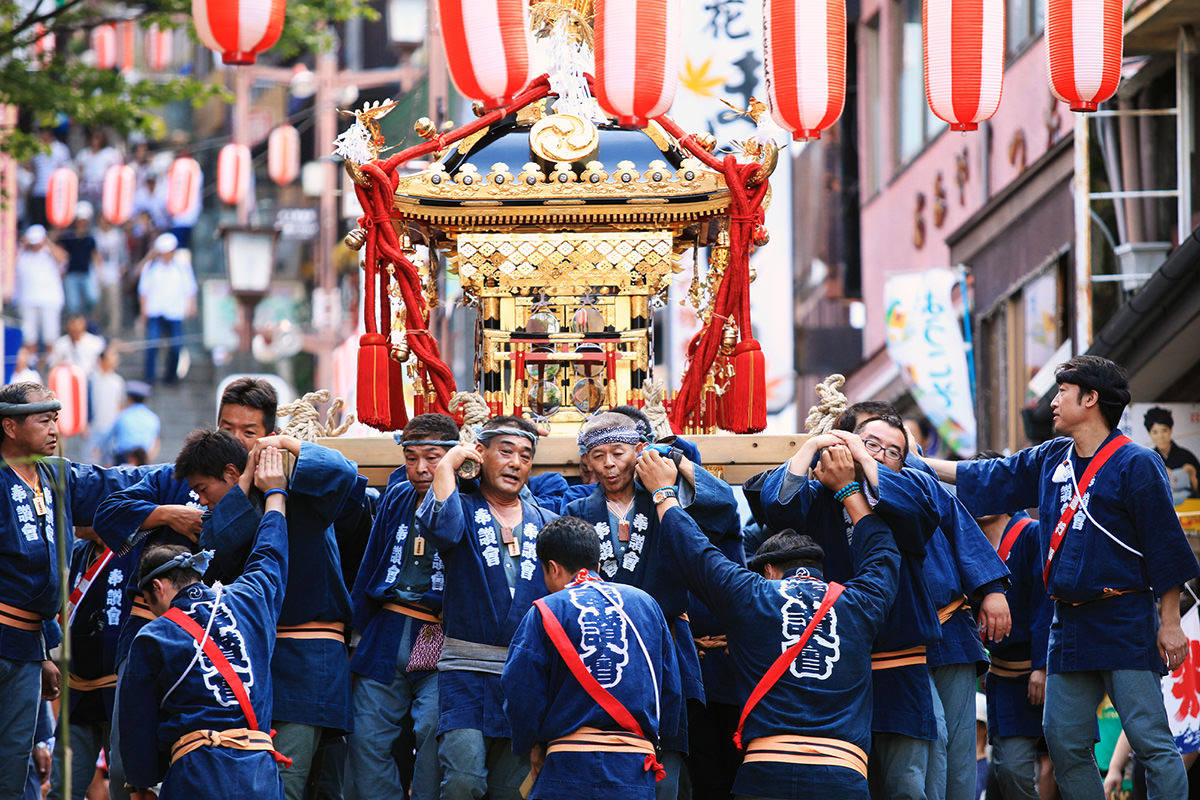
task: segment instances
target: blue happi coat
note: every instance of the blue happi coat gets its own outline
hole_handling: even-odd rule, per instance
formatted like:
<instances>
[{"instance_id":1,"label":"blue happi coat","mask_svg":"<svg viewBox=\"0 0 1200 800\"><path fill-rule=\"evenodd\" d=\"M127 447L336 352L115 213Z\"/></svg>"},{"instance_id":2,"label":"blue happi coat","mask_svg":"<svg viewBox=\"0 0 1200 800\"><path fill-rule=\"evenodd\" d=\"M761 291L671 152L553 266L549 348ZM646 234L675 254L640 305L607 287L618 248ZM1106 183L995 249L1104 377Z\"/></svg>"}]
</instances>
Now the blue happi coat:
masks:
<instances>
[{"instance_id":1,"label":"blue happi coat","mask_svg":"<svg viewBox=\"0 0 1200 800\"><path fill-rule=\"evenodd\" d=\"M109 493L137 480L138 470L126 468L100 468L92 465L76 464L61 458L47 458L40 461L37 470L47 509L46 515L37 515L32 497L33 489L11 468L0 469L0 488L4 493L3 508L0 512L0 602L50 621L58 611L60 602L55 533L60 523L56 515L61 511L67 537L73 537L73 526L91 526L97 504ZM19 661L43 661L47 656L48 644L42 631L28 631L0 623L0 659Z\"/></svg>"},{"instance_id":2,"label":"blue happi coat","mask_svg":"<svg viewBox=\"0 0 1200 800\"><path fill-rule=\"evenodd\" d=\"M881 666L892 660L887 654L906 653L941 640L941 629L936 609L923 569L927 542L938 529L937 518L926 481L932 479L908 469L899 474L881 466L877 491L880 505L892 500L904 502L902 511L881 514L890 527L901 556L896 599L872 649ZM841 503L818 481L793 475L785 464L768 473L763 482L761 500L767 519L777 530L790 527L812 536L825 551L825 577L842 583L855 575L852 529ZM923 662L875 670L872 684L875 698L872 730L930 740L938 738L934 699L928 665Z\"/></svg>"},{"instance_id":3,"label":"blue happi coat","mask_svg":"<svg viewBox=\"0 0 1200 800\"><path fill-rule=\"evenodd\" d=\"M1157 650L1158 617L1154 598L1200 574L1200 568L1176 517L1163 460L1153 451L1131 442L1120 448L1098 472L1090 489L1083 486L1084 500L1062 542L1049 576L1048 593L1057 601L1049 639L1048 672L1135 669L1163 673L1165 666ZM1045 553L1053 530L1091 460L1078 458L1070 438L1057 438L1002 459L962 462L957 465L958 495L975 514L1009 513L1035 506L1039 509L1041 548ZM1108 589L1126 593L1107 597ZM1114 430L1104 443L1119 434Z\"/></svg>"},{"instance_id":4,"label":"blue happi coat","mask_svg":"<svg viewBox=\"0 0 1200 800\"><path fill-rule=\"evenodd\" d=\"M342 577L339 551L333 525L358 485L357 467L337 451L304 441L290 480L287 523L292 566L278 623L282 628L316 621L350 624L350 596ZM348 654L344 642L312 638L279 638L273 657L274 719L347 731L352 728L351 689ZM240 574L261 513L256 491L252 492L253 501L235 485L215 506L200 535L200 547L217 551L210 572L225 580Z\"/></svg>"},{"instance_id":5,"label":"blue happi coat","mask_svg":"<svg viewBox=\"0 0 1200 800\"><path fill-rule=\"evenodd\" d=\"M633 507L630 513L630 537L628 542L619 542L618 521L608 508L603 487L597 483L586 498L573 501L566 508L564 514L583 518L595 526L601 545L601 575L607 580L636 586L653 596L658 602L674 633L685 699L704 701L704 689L697 653L688 621L683 618L688 609L688 591L678 575L664 560L664 545L658 532L658 521L651 496L635 478ZM730 532L740 529L735 500L729 486L697 465L694 488L680 476L676 485L680 503L713 541L719 541ZM664 730L664 744L668 749L686 752L687 735L685 715L677 731Z\"/></svg>"},{"instance_id":6,"label":"blue happi coat","mask_svg":"<svg viewBox=\"0 0 1200 800\"><path fill-rule=\"evenodd\" d=\"M111 494L99 503L95 514L94 529L105 544L119 554L130 554L135 569L127 571L127 597L119 633L116 662L118 666L123 662L136 635L148 620L144 617L129 613L135 595L140 595L136 587L136 563L147 545L181 545L193 550L197 545L184 535L164 526L150 530L141 530L146 519L159 505L182 505L203 509L198 497L185 480L176 479L172 463L148 468L141 480Z\"/></svg>"},{"instance_id":7,"label":"blue happi coat","mask_svg":"<svg viewBox=\"0 0 1200 800\"><path fill-rule=\"evenodd\" d=\"M128 614L129 599L125 587L127 582L136 572L140 551L131 551L121 555L114 554L105 566L96 573L74 608L71 630L70 677L90 681L114 675L116 671L119 633ZM84 691L73 686L70 693L70 717L72 724L101 724L112 720L115 687ZM108 551L105 546L91 541L76 540L71 557L69 580L73 593L90 567Z\"/></svg>"},{"instance_id":8,"label":"blue happi coat","mask_svg":"<svg viewBox=\"0 0 1200 800\"><path fill-rule=\"evenodd\" d=\"M445 592L443 602L443 627L447 638L507 648L516 630L534 600L547 594L544 579L536 554L536 538L541 528L559 515L523 499L519 561L512 559L483 497L477 491L455 491L443 501L437 501L431 489L417 507L416 522L419 532L438 548L445 568ZM509 724L503 713L503 695L498 674L456 669L438 672L439 708L438 735L453 729L481 730L485 737L510 738ZM514 576L511 588L503 560L507 559Z\"/></svg>"},{"instance_id":9,"label":"blue happi coat","mask_svg":"<svg viewBox=\"0 0 1200 800\"><path fill-rule=\"evenodd\" d=\"M656 602L647 593L630 586L603 582L589 571L589 579L548 596L545 600L591 675L632 714L646 737L654 743L662 720L678 718L681 701L675 651L666 622ZM522 756L536 744L545 744L585 727L608 731L625 731L582 687L548 637L539 609L529 609L513 638L502 679L505 695L505 710L511 725L513 751ZM646 771L645 757L634 753L558 752L548 755L530 795L531 800L557 800L566 796L583 800L653 800L655 793L654 771Z\"/></svg>"},{"instance_id":10,"label":"blue happi coat","mask_svg":"<svg viewBox=\"0 0 1200 800\"><path fill-rule=\"evenodd\" d=\"M249 727L242 709L228 685L205 655L197 655L198 642L187 631L167 618L154 619L136 637L118 683L119 747L130 786L150 787L162 780L161 800L215 797L283 798L283 788L273 754L266 751L245 751L222 747L201 747L167 766L172 745L187 733L199 730L229 730ZM242 575L233 584L220 589L218 610L209 631L246 687L260 730L268 730L272 714L271 665L276 623L283 601L283 589L288 576L288 535L284 516L275 511L264 515L258 527L257 538ZM216 589L197 583L181 590L172 603L203 628L208 627L218 596Z\"/></svg>"},{"instance_id":11,"label":"blue happi coat","mask_svg":"<svg viewBox=\"0 0 1200 800\"><path fill-rule=\"evenodd\" d=\"M844 583L845 590L816 629L800 656L752 710L743 728L743 743L760 737L789 734L838 739L870 752L872 693L871 649L896 595L900 556L887 525L877 516L868 516L853 527L852 546L855 571ZM661 529L685 582L712 609L727 631L739 706L743 705L775 660L799 638L828 587L817 570L802 570L781 581L771 581L729 561L711 544L687 515L674 507L665 513ZM867 798L867 779L843 766L748 761L740 767L733 787L734 795L764 798L830 797Z\"/></svg>"},{"instance_id":12,"label":"blue happi coat","mask_svg":"<svg viewBox=\"0 0 1200 800\"><path fill-rule=\"evenodd\" d=\"M964 596L973 597L1004 590L1008 579L1008 571L973 518L957 498L938 481L931 468L916 453L910 453L905 466L927 474L932 480L924 483L928 500L935 505L939 529L927 542L924 570L934 603L942 610ZM986 664L987 659L975 617L970 608L964 605L943 623L941 639L926 646L929 667L963 663ZM881 514L898 503L882 505ZM906 509L904 513L915 516L916 509Z\"/></svg>"},{"instance_id":13,"label":"blue happi coat","mask_svg":"<svg viewBox=\"0 0 1200 800\"><path fill-rule=\"evenodd\" d=\"M362 634L350 664L352 672L386 684L393 683L401 639L408 617L382 610L385 602L414 606L440 615L445 576L442 561L432 541L426 539L424 555L417 556L414 551L416 536L414 521L417 503L421 500L411 482L402 481L390 485L382 498L351 596L354 628Z\"/></svg>"},{"instance_id":14,"label":"blue happi coat","mask_svg":"<svg viewBox=\"0 0 1200 800\"><path fill-rule=\"evenodd\" d=\"M1001 642L988 644L995 669L1044 670L1046 666L1049 629L1054 609L1042 583L1043 554L1040 548L1038 521L1030 520L1013 545L1005 561L1012 576L1012 582L1006 594L1012 617L1012 633ZM1028 697L1028 675L1007 676L993 672L986 677L989 739L1014 736L1042 737L1042 706L1030 703ZM1026 512L1017 512L1005 527L1004 538L1021 519L1030 519Z\"/></svg>"}]
</instances>

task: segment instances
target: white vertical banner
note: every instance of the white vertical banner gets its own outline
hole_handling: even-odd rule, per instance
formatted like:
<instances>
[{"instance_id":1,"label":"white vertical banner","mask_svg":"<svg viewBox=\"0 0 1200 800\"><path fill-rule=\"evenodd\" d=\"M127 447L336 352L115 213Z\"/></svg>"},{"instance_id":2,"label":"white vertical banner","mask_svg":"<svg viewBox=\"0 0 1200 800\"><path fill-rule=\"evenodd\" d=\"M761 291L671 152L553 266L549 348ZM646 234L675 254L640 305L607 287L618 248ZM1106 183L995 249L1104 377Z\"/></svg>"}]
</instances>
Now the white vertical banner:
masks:
<instances>
[{"instance_id":1,"label":"white vertical banner","mask_svg":"<svg viewBox=\"0 0 1200 800\"><path fill-rule=\"evenodd\" d=\"M920 408L937 429L948 446L961 456L972 456L976 451L976 424L964 340L951 295L959 281L950 269L931 269L924 271L891 276L887 280L884 293L888 353L899 368Z\"/></svg>"},{"instance_id":2,"label":"white vertical banner","mask_svg":"<svg viewBox=\"0 0 1200 800\"><path fill-rule=\"evenodd\" d=\"M1194 606L1182 617L1181 626L1188 640L1188 652L1182 665L1161 680L1164 702L1172 735L1181 753L1191 753L1200 750L1200 662L1200 617L1198 613L1199 606Z\"/></svg>"},{"instance_id":3,"label":"white vertical banner","mask_svg":"<svg viewBox=\"0 0 1200 800\"><path fill-rule=\"evenodd\" d=\"M754 99L765 103L767 95L763 62L762 0L682 0L683 50L679 87L669 115L687 132L713 134L717 140L717 156L736 151L737 144L761 133L752 119L729 108L723 100L740 109L749 109ZM772 186L764 223L773 238L751 256L751 267L758 275L751 288L752 335L760 342L766 360L768 433L794 432L796 428L794 401L794 335L791 176L791 147L765 110L762 117L782 148L777 167L770 180ZM677 385L686 364L686 346L700 326L692 307L678 303L685 297L691 276L690 255L680 259L686 270L675 278L667 320L669 348L665 359L673 385Z\"/></svg>"}]
</instances>

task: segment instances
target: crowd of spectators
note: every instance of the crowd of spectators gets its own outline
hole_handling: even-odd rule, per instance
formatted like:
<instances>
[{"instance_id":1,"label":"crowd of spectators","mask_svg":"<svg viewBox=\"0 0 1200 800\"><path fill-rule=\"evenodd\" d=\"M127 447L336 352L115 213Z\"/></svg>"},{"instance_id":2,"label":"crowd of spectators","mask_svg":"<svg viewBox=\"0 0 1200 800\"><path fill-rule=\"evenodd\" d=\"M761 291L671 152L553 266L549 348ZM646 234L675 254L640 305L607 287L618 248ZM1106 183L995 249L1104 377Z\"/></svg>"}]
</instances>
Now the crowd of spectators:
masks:
<instances>
[{"instance_id":1,"label":"crowd of spectators","mask_svg":"<svg viewBox=\"0 0 1200 800\"><path fill-rule=\"evenodd\" d=\"M188 153L187 135L177 131L168 141L154 145L138 138L115 144L104 129L86 130L73 154L63 130L45 127L36 134L44 149L19 168L17 204L19 238L13 281L6 288L7 324L19 328L21 344L12 363L13 380L48 381L50 370L61 364L75 364L88 380L89 425L76 456L108 464L128 460L130 448L153 453L158 434L129 448L127 436L116 436L115 427L124 408L135 408L134 418L154 414L144 405L157 379L166 384L175 383L183 340L183 320L196 313L198 289L191 263L190 238L203 204L200 195L184 215L171 215L167 209L167 172L175 159ZM136 177L132 217L122 225L113 225L102 212L104 178L111 166L133 165ZM53 228L47 217L47 194L51 173L65 166L75 171L80 181L74 222L66 228ZM135 356L125 362L142 368L135 400L118 370L122 353ZM165 364L159 369L159 350L166 344ZM135 427L148 431L155 426L143 423Z\"/></svg>"}]
</instances>

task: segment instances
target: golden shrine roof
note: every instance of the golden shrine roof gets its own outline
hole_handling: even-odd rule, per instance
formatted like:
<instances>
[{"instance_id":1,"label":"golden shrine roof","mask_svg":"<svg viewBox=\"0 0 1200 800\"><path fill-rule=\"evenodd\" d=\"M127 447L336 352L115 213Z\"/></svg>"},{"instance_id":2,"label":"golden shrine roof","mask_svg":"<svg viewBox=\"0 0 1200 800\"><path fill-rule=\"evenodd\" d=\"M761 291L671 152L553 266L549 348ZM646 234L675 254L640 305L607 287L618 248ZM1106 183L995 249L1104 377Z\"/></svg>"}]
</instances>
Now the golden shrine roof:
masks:
<instances>
[{"instance_id":1,"label":"golden shrine roof","mask_svg":"<svg viewBox=\"0 0 1200 800\"><path fill-rule=\"evenodd\" d=\"M418 173L400 177L393 208L407 219L432 225L460 228L536 225L652 224L676 226L727 213L731 199L723 177L692 158L683 158L662 129L628 130L613 126L591 127L592 141L585 130L545 124L565 116L557 114L530 125L512 117L450 147L439 161ZM564 117L577 124L578 118Z\"/></svg>"}]
</instances>

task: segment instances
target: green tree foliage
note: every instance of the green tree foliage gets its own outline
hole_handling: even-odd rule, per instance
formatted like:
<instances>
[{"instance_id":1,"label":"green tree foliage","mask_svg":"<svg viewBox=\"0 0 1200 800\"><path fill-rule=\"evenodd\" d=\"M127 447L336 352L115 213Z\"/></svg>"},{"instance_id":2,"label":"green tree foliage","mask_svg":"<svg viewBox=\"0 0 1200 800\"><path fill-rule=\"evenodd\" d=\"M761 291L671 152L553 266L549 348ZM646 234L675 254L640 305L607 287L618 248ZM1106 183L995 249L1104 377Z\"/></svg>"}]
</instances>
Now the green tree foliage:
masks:
<instances>
[{"instance_id":1,"label":"green tree foliage","mask_svg":"<svg viewBox=\"0 0 1200 800\"><path fill-rule=\"evenodd\" d=\"M144 2L109 3L92 0L57 0L53 3L34 0L0 0L0 104L9 104L32 113L38 123L47 123L59 113L68 116L76 126L102 125L123 134L139 131L155 139L165 134L158 110L170 102L187 101L199 104L215 96L227 97L227 91L218 83L181 76L125 75L87 65L81 55L90 48L90 32L100 24L129 20L136 21L141 31L156 23L162 28L186 27L195 36L191 24L191 0L148 0ZM372 20L378 16L365 0L289 0L282 36L270 52L273 57L289 60L305 52L318 52L332 45L328 26L358 15ZM0 150L22 160L32 154L39 146L29 133L13 130L0 134ZM53 33L57 48L35 63L35 46L40 36Z\"/></svg>"}]
</instances>

